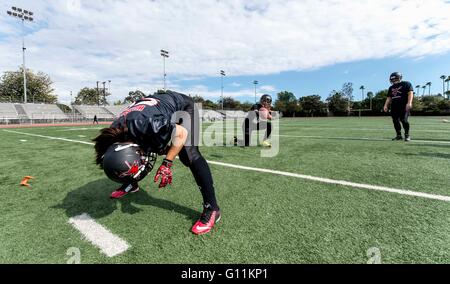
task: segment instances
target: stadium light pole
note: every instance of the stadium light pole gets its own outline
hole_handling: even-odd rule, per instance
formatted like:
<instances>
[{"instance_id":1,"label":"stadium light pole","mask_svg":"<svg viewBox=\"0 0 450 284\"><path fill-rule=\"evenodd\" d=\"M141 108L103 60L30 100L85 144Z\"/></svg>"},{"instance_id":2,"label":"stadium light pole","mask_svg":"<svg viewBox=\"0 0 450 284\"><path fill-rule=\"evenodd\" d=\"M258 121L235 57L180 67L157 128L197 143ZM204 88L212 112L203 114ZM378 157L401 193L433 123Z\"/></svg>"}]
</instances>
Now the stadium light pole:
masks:
<instances>
[{"instance_id":1,"label":"stadium light pole","mask_svg":"<svg viewBox=\"0 0 450 284\"><path fill-rule=\"evenodd\" d=\"M226 76L225 71L221 70L220 69L221 81L221 96L222 106L222 110L224 110L224 104L223 89L224 91L223 82L223 78Z\"/></svg>"},{"instance_id":2,"label":"stadium light pole","mask_svg":"<svg viewBox=\"0 0 450 284\"><path fill-rule=\"evenodd\" d=\"M106 105L106 88L105 87L106 81L104 81L103 83L102 81L103 87L103 93L104 101L104 105Z\"/></svg>"},{"instance_id":3,"label":"stadium light pole","mask_svg":"<svg viewBox=\"0 0 450 284\"><path fill-rule=\"evenodd\" d=\"M13 10L7 10L7 14L11 16L21 20L22 22L22 40L23 62L23 68L24 100L25 105L27 102L27 93L26 74L25 54L25 50L26 52L24 37L25 39L25 21L33 22L35 18L31 17L35 14L34 13L28 10L23 9L19 8L13 6L11 9Z\"/></svg>"},{"instance_id":4,"label":"stadium light pole","mask_svg":"<svg viewBox=\"0 0 450 284\"><path fill-rule=\"evenodd\" d=\"M426 86L425 84L424 86L422 86L423 91L422 96L422 98L425 94Z\"/></svg>"},{"instance_id":5,"label":"stadium light pole","mask_svg":"<svg viewBox=\"0 0 450 284\"><path fill-rule=\"evenodd\" d=\"M99 107L100 98L99 85L100 82L98 81L96 82L97 86L96 88L97 92L97 97L98 95L97 101Z\"/></svg>"},{"instance_id":6,"label":"stadium light pole","mask_svg":"<svg viewBox=\"0 0 450 284\"><path fill-rule=\"evenodd\" d=\"M420 85L416 85L417 91L417 95L420 95L420 88L421 86Z\"/></svg>"},{"instance_id":7,"label":"stadium light pole","mask_svg":"<svg viewBox=\"0 0 450 284\"><path fill-rule=\"evenodd\" d=\"M256 93L257 84L260 83L256 80L254 80L253 83L255 87L255 105L257 102L256 98L257 96L257 91Z\"/></svg>"},{"instance_id":8,"label":"stadium light pole","mask_svg":"<svg viewBox=\"0 0 450 284\"><path fill-rule=\"evenodd\" d=\"M71 101L70 100L71 109L72 123L74 122L74 117L73 102L72 91L70 91L70 95Z\"/></svg>"},{"instance_id":9,"label":"stadium light pole","mask_svg":"<svg viewBox=\"0 0 450 284\"><path fill-rule=\"evenodd\" d=\"M111 92L111 80L108 80L108 88L109 94L113 94Z\"/></svg>"},{"instance_id":10,"label":"stadium light pole","mask_svg":"<svg viewBox=\"0 0 450 284\"><path fill-rule=\"evenodd\" d=\"M163 89L165 92L166 88L166 78L165 63L165 59L168 58L169 58L169 52L165 50L161 50L163 49L159 50L161 51L161 55L163 58L163 77L164 85Z\"/></svg>"}]
</instances>

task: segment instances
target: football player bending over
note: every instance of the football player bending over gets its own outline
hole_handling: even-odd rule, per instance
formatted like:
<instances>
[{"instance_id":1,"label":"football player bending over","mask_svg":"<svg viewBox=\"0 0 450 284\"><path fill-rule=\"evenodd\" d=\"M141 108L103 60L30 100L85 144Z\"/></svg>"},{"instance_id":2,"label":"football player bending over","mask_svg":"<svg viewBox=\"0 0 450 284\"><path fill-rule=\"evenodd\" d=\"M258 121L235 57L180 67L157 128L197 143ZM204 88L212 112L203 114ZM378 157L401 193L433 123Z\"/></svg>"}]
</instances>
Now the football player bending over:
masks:
<instances>
[{"instance_id":1,"label":"football player bending over","mask_svg":"<svg viewBox=\"0 0 450 284\"><path fill-rule=\"evenodd\" d=\"M131 192L135 192L139 190L138 182L144 178L153 168L157 155L166 155L154 178L154 182L160 181L159 188L165 187L172 183L172 167L174 159L179 156L181 162L190 169L203 197L203 212L198 220L191 229L193 233L198 235L208 233L220 219L221 213L216 200L212 175L208 164L199 151L197 142L198 136L199 117L197 111L194 107L194 101L186 95L170 91L163 93L158 93L146 97L132 104L107 128L101 130L99 135L95 138L96 162L103 169L109 178L123 185L111 194L111 198L121 198Z\"/></svg>"}]
</instances>

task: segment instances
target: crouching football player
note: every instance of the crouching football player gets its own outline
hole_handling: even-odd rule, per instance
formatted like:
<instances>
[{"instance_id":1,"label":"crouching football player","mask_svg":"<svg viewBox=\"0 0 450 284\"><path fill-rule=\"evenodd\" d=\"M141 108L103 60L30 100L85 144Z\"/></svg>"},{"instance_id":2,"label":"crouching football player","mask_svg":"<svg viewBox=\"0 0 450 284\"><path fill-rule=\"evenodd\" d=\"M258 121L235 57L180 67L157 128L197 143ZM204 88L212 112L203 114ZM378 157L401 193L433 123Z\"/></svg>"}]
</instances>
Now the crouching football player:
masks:
<instances>
[{"instance_id":1,"label":"crouching football player","mask_svg":"<svg viewBox=\"0 0 450 284\"><path fill-rule=\"evenodd\" d=\"M198 220L191 229L194 234L204 234L209 232L220 219L221 213L216 200L212 175L208 164L200 152L197 143L199 135L198 131L199 119L197 111L194 107L194 101L186 95L170 91L163 93L158 93L146 97L132 104L113 122L109 128L102 129L95 139L96 163L102 167L109 178L123 185L111 194L111 198L121 198L131 192L135 192L139 190L138 182L144 178L153 167L156 157L156 153L160 155L166 155L154 178L154 183L160 180L159 189L172 183L172 167L174 159L179 156L181 162L190 169L203 197L203 212Z\"/></svg>"},{"instance_id":2,"label":"crouching football player","mask_svg":"<svg viewBox=\"0 0 450 284\"><path fill-rule=\"evenodd\" d=\"M251 136L253 131L265 130L265 135L261 146L268 147L272 146L269 139L272 131L272 126L271 122L272 118L271 106L272 100L271 96L265 93L260 99L259 103L252 106L251 110L246 117L242 126L243 131L244 135L244 139L243 143L245 147L250 146L251 141ZM234 145L242 144L242 141L238 141L237 137L234 137Z\"/></svg>"}]
</instances>

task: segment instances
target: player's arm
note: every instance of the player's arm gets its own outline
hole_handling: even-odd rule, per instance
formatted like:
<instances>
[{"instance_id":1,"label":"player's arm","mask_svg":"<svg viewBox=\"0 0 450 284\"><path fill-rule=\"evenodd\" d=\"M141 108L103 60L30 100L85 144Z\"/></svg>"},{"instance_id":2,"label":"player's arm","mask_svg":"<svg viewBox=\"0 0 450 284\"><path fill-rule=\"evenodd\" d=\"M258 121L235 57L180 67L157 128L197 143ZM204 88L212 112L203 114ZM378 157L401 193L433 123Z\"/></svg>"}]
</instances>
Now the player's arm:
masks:
<instances>
[{"instance_id":1,"label":"player's arm","mask_svg":"<svg viewBox=\"0 0 450 284\"><path fill-rule=\"evenodd\" d=\"M387 97L386 101L384 105L384 109L383 107L384 112L387 112L388 110L388 108L391 103L392 99L391 97Z\"/></svg>"},{"instance_id":2,"label":"player's arm","mask_svg":"<svg viewBox=\"0 0 450 284\"><path fill-rule=\"evenodd\" d=\"M188 134L186 128L183 127L179 125L176 125L176 128L174 133L172 137L172 144L169 149L166 155L166 159L173 161L175 158L179 153L184 146L185 145Z\"/></svg>"},{"instance_id":3,"label":"player's arm","mask_svg":"<svg viewBox=\"0 0 450 284\"><path fill-rule=\"evenodd\" d=\"M413 101L414 93L413 91L409 91L408 94L408 101L406 107L406 111L410 111L412 109L412 105Z\"/></svg>"},{"instance_id":4,"label":"player's arm","mask_svg":"<svg viewBox=\"0 0 450 284\"><path fill-rule=\"evenodd\" d=\"M184 146L188 135L187 130L183 127L179 125L176 125L175 129L172 136L172 143L166 155L166 157L163 161L156 174L153 182L158 182L161 177L161 181L158 188L164 187L172 183L172 173L171 168L174 160Z\"/></svg>"}]
</instances>

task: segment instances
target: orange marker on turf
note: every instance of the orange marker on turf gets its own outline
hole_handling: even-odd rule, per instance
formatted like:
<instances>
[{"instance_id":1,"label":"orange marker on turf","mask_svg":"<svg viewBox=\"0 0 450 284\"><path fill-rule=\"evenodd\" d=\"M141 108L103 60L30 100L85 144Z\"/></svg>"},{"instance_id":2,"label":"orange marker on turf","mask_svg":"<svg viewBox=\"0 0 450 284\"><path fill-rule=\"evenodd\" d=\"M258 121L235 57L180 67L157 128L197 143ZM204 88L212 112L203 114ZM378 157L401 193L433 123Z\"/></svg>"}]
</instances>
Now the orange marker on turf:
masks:
<instances>
[{"instance_id":1,"label":"orange marker on turf","mask_svg":"<svg viewBox=\"0 0 450 284\"><path fill-rule=\"evenodd\" d=\"M32 187L30 186L32 185L28 184L28 180L31 179L35 178L31 176L25 176L20 183L21 186L26 186L30 188Z\"/></svg>"}]
</instances>

